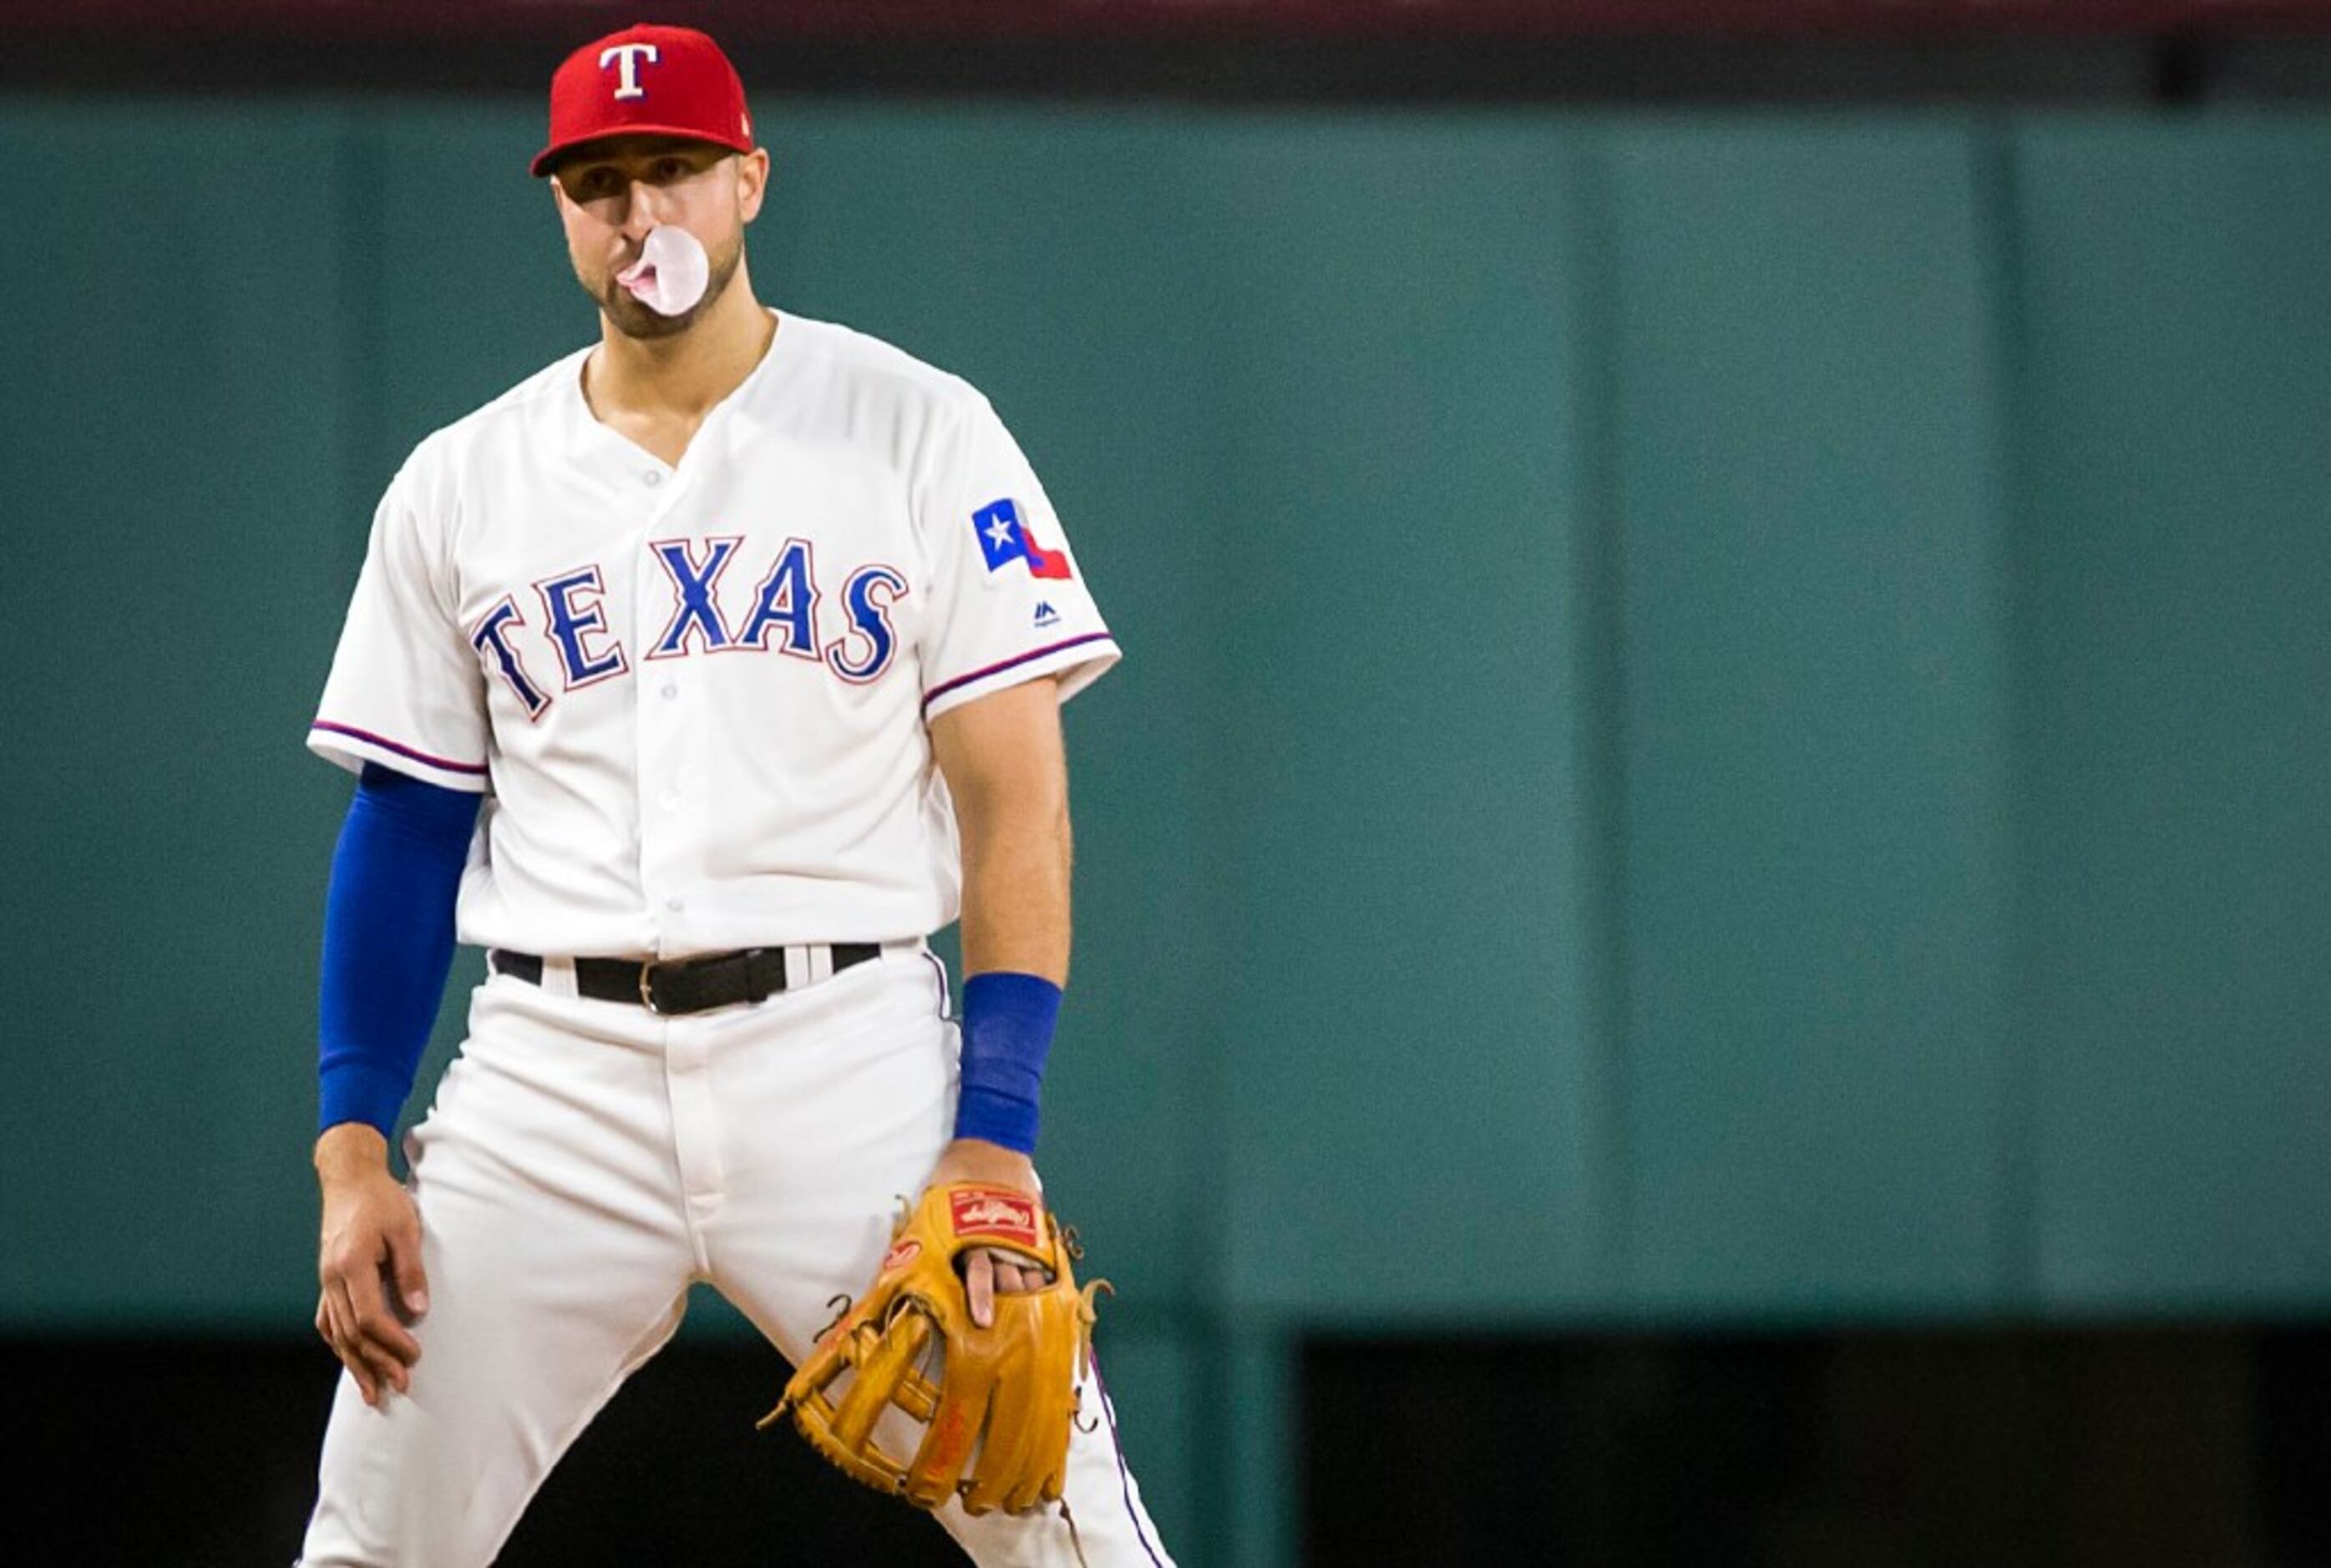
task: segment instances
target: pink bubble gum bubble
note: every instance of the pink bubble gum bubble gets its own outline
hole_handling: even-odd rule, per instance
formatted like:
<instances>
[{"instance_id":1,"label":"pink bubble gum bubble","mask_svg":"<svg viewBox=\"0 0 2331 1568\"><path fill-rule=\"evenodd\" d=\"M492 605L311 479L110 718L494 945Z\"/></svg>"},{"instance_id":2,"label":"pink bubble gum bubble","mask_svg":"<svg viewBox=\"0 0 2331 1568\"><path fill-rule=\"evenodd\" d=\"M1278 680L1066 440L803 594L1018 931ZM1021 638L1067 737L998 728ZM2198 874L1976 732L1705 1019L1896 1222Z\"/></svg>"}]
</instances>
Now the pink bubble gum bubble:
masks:
<instances>
[{"instance_id":1,"label":"pink bubble gum bubble","mask_svg":"<svg viewBox=\"0 0 2331 1568\"><path fill-rule=\"evenodd\" d=\"M709 259L699 242L685 229L673 225L660 225L647 234L639 261L617 274L617 281L659 314L676 317L692 308L702 297L709 280Z\"/></svg>"}]
</instances>

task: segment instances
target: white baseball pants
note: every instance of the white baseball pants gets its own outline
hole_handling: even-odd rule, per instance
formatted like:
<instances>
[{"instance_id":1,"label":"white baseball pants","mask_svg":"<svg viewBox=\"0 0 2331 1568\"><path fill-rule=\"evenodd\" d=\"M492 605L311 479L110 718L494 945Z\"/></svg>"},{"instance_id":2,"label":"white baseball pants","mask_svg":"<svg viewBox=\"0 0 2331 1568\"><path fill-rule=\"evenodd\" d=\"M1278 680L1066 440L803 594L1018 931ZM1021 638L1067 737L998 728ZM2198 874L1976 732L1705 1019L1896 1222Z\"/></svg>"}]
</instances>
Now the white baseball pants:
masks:
<instances>
[{"instance_id":1,"label":"white baseball pants","mask_svg":"<svg viewBox=\"0 0 2331 1568\"><path fill-rule=\"evenodd\" d=\"M906 943L819 983L754 1003L677 1018L559 993L555 965L543 987L496 974L472 993L467 1041L407 1145L432 1307L414 1330L423 1348L407 1392L370 1409L344 1370L321 1452L319 1497L304 1544L303 1568L468 1568L491 1562L550 1468L624 1380L673 1335L691 1282L710 1282L794 1364L832 1316L829 1299L863 1290L885 1251L899 1197L916 1194L951 1134L960 1037L945 1012L944 972L920 944ZM1118 1445L1112 1416L1074 1434L1065 1493L1089 1568L1171 1568ZM1079 1560L1061 1516L969 1517L953 1504L936 1516L983 1568L1073 1568ZM920 1430L894 1411L885 1447L910 1454Z\"/></svg>"}]
</instances>

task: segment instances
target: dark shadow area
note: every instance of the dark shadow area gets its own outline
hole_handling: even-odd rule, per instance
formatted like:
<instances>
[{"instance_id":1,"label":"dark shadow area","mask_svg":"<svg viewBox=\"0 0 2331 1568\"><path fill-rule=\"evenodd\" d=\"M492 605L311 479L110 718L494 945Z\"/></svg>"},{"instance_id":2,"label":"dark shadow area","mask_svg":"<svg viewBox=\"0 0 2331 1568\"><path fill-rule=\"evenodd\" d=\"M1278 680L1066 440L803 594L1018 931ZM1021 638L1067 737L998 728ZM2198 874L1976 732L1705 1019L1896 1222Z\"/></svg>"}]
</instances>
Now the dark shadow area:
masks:
<instances>
[{"instance_id":1,"label":"dark shadow area","mask_svg":"<svg viewBox=\"0 0 2331 1568\"><path fill-rule=\"evenodd\" d=\"M1299 1488L1305 1563L1322 1568L1459 1563L1608 1568L1707 1563L1821 1568L2049 1564L2060 1568L2310 1568L2331 1564L2331 1492L2321 1481L2331 1443L2331 1326L2209 1326L1455 1339L1315 1338L1303 1354ZM0 1364L27 1441L10 1562L166 1568L290 1563L312 1499L317 1449L337 1373L320 1347L269 1341L17 1341L0 1345ZM834 1473L788 1430L752 1430L774 1397L780 1364L761 1345L680 1342L636 1374L554 1471L499 1561L504 1568L845 1561L910 1568L964 1561L932 1522Z\"/></svg>"},{"instance_id":2,"label":"dark shadow area","mask_svg":"<svg viewBox=\"0 0 2331 1568\"><path fill-rule=\"evenodd\" d=\"M1723 1336L1313 1340L1303 1361L1303 1561L1318 1568L1433 1563L1613 1568L1698 1563L1806 1568L1956 1568L1972 1563L2089 1568L2290 1568L2331 1563L2331 1510L2321 1468L2331 1431L2331 1328L2216 1326L1889 1331Z\"/></svg>"},{"instance_id":3,"label":"dark shadow area","mask_svg":"<svg viewBox=\"0 0 2331 1568\"><path fill-rule=\"evenodd\" d=\"M31 1568L94 1563L110 1568L281 1568L292 1563L313 1497L318 1449L336 1381L336 1365L319 1345L226 1341L5 1341L0 1364L26 1459L15 1479L6 1561ZM849 1480L813 1454L791 1429L753 1430L781 1386L784 1364L763 1345L675 1343L633 1378L554 1470L498 1561L498 1568L621 1568L683 1563L704 1568L821 1562L959 1568L964 1560L933 1521Z\"/></svg>"},{"instance_id":4,"label":"dark shadow area","mask_svg":"<svg viewBox=\"0 0 2331 1568\"><path fill-rule=\"evenodd\" d=\"M1446 104L1530 104L1691 106L2149 105L2331 99L2331 43L2314 39L2125 35L2083 37L2039 34L1865 39L1673 36L1503 39L1476 36L1290 41L1219 37L737 42L731 53L765 115L788 94L1255 106ZM438 44L390 36L355 49L293 38L34 38L15 43L4 69L8 90L55 93L149 92L205 98L343 91L540 98L557 50L528 40L459 40Z\"/></svg>"}]
</instances>

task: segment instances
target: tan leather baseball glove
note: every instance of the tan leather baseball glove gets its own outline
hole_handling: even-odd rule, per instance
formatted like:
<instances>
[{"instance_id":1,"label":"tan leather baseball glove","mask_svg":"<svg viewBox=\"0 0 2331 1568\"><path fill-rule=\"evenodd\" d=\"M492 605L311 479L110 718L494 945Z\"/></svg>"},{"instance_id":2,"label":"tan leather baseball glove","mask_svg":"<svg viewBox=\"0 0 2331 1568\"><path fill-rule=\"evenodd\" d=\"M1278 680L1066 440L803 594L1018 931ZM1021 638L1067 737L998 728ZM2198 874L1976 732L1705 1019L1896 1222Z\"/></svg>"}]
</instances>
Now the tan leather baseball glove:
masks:
<instances>
[{"instance_id":1,"label":"tan leather baseball glove","mask_svg":"<svg viewBox=\"0 0 2331 1568\"><path fill-rule=\"evenodd\" d=\"M757 1423L765 1428L790 1410L799 1431L826 1458L865 1484L933 1508L959 1494L970 1514L1039 1511L1061 1498L1071 1425L1079 1411L1100 1280L1080 1291L1069 1266L1080 1252L1040 1201L1015 1191L974 1183L931 1186L899 1223L872 1287L827 1330L788 1383L779 1404ZM995 1295L992 1326L982 1329L972 1319L961 1263L964 1253L981 1248L1004 1250L1051 1274L1052 1284L1030 1292ZM913 1456L887 1453L874 1440L875 1421L893 1404L927 1428Z\"/></svg>"}]
</instances>

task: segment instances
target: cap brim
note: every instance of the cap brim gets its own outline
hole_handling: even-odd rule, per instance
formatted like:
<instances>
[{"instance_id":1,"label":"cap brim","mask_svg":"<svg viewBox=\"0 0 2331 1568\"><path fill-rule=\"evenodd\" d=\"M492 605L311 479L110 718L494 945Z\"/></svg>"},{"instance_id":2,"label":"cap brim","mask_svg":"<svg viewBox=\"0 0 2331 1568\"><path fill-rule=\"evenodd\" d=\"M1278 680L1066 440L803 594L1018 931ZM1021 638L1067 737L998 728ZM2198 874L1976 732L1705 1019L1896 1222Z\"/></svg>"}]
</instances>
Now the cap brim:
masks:
<instances>
[{"instance_id":1,"label":"cap brim","mask_svg":"<svg viewBox=\"0 0 2331 1568\"><path fill-rule=\"evenodd\" d=\"M752 146L708 135L699 128L675 125L639 124L595 132L590 135L547 146L535 156L529 166L530 176L540 177L549 173L557 161L581 148L600 142L637 136L666 136L720 147L731 152L743 153L752 151Z\"/></svg>"}]
</instances>

